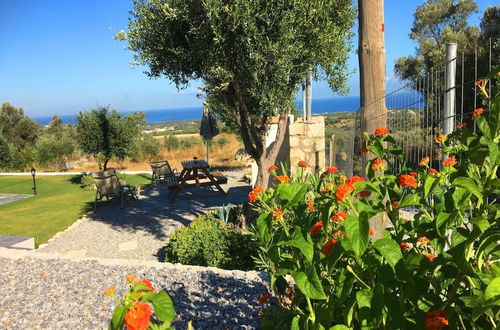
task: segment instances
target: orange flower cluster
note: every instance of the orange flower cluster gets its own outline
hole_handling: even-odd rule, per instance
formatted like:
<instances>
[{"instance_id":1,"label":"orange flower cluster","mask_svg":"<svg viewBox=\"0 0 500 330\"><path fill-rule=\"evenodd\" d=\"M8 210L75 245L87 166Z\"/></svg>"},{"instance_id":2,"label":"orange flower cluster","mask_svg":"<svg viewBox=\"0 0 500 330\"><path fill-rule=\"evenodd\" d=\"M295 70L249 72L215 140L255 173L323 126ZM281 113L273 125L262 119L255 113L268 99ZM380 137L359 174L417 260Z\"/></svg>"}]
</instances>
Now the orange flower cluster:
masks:
<instances>
[{"instance_id":1,"label":"orange flower cluster","mask_svg":"<svg viewBox=\"0 0 500 330\"><path fill-rule=\"evenodd\" d=\"M150 282L148 280L144 279L135 283L136 284L144 284L150 291L154 292L154 288Z\"/></svg>"},{"instance_id":2,"label":"orange flower cluster","mask_svg":"<svg viewBox=\"0 0 500 330\"><path fill-rule=\"evenodd\" d=\"M136 281L137 279L138 278L134 275L129 275L126 279L126 283L131 283Z\"/></svg>"},{"instance_id":3,"label":"orange flower cluster","mask_svg":"<svg viewBox=\"0 0 500 330\"><path fill-rule=\"evenodd\" d=\"M307 163L308 162L303 161L299 161L298 164L298 166L302 168L306 168L308 166Z\"/></svg>"},{"instance_id":4,"label":"orange flower cluster","mask_svg":"<svg viewBox=\"0 0 500 330\"><path fill-rule=\"evenodd\" d=\"M435 140L436 143L441 143L445 142L448 136L443 134L441 135L439 135Z\"/></svg>"},{"instance_id":5,"label":"orange flower cluster","mask_svg":"<svg viewBox=\"0 0 500 330\"><path fill-rule=\"evenodd\" d=\"M310 232L312 236L316 235L320 232L323 227L323 224L321 220L319 220L310 228Z\"/></svg>"},{"instance_id":6,"label":"orange flower cluster","mask_svg":"<svg viewBox=\"0 0 500 330\"><path fill-rule=\"evenodd\" d=\"M392 208L395 209L396 209L400 202L401 201L395 201L391 203Z\"/></svg>"},{"instance_id":7,"label":"orange flower cluster","mask_svg":"<svg viewBox=\"0 0 500 330\"><path fill-rule=\"evenodd\" d=\"M430 159L429 157L425 157L421 159L419 163L419 166L427 166L429 163Z\"/></svg>"},{"instance_id":8,"label":"orange flower cluster","mask_svg":"<svg viewBox=\"0 0 500 330\"><path fill-rule=\"evenodd\" d=\"M367 142L364 140L363 139L361 146L361 153L364 154L368 154L369 152L367 148Z\"/></svg>"},{"instance_id":9,"label":"orange flower cluster","mask_svg":"<svg viewBox=\"0 0 500 330\"><path fill-rule=\"evenodd\" d=\"M369 230L369 236L374 236L375 234L375 230L374 232L373 228L370 227Z\"/></svg>"},{"instance_id":10,"label":"orange flower cluster","mask_svg":"<svg viewBox=\"0 0 500 330\"><path fill-rule=\"evenodd\" d=\"M334 222L343 222L345 221L347 216L347 212L345 211L339 211L333 215L332 220Z\"/></svg>"},{"instance_id":11,"label":"orange flower cluster","mask_svg":"<svg viewBox=\"0 0 500 330\"><path fill-rule=\"evenodd\" d=\"M283 175L281 176L277 176L273 179L276 181L280 183L289 183L290 179L287 175Z\"/></svg>"},{"instance_id":12,"label":"orange flower cluster","mask_svg":"<svg viewBox=\"0 0 500 330\"><path fill-rule=\"evenodd\" d=\"M411 175L409 175L403 174L405 175L401 175L398 179L398 183L402 186L406 188L409 187L416 188L417 186L417 181L415 177Z\"/></svg>"},{"instance_id":13,"label":"orange flower cluster","mask_svg":"<svg viewBox=\"0 0 500 330\"><path fill-rule=\"evenodd\" d=\"M383 160L379 158L375 158L372 162L371 170L372 169L374 171L381 169L385 169L384 168Z\"/></svg>"},{"instance_id":14,"label":"orange flower cluster","mask_svg":"<svg viewBox=\"0 0 500 330\"><path fill-rule=\"evenodd\" d=\"M266 294L263 294L260 298L258 302L259 305L262 305L269 300L270 296L267 292Z\"/></svg>"},{"instance_id":15,"label":"orange flower cluster","mask_svg":"<svg viewBox=\"0 0 500 330\"><path fill-rule=\"evenodd\" d=\"M375 129L375 134L373 135L377 136L381 136L390 134L389 130L385 127L379 127Z\"/></svg>"},{"instance_id":16,"label":"orange flower cluster","mask_svg":"<svg viewBox=\"0 0 500 330\"><path fill-rule=\"evenodd\" d=\"M321 250L322 252L325 256L329 256L331 252L332 249L337 242L337 240L333 239L329 239L323 246Z\"/></svg>"},{"instance_id":17,"label":"orange flower cluster","mask_svg":"<svg viewBox=\"0 0 500 330\"><path fill-rule=\"evenodd\" d=\"M432 174L437 174L438 172L437 170L433 168L429 168L427 171L427 173Z\"/></svg>"},{"instance_id":18,"label":"orange flower cluster","mask_svg":"<svg viewBox=\"0 0 500 330\"><path fill-rule=\"evenodd\" d=\"M444 326L448 326L449 322L444 311L440 310L436 310L438 311L433 311L426 314L424 321L424 325L426 329L431 330L441 330Z\"/></svg>"},{"instance_id":19,"label":"orange flower cluster","mask_svg":"<svg viewBox=\"0 0 500 330\"><path fill-rule=\"evenodd\" d=\"M268 170L269 173L273 173L279 168L275 165L273 165L269 167Z\"/></svg>"},{"instance_id":20,"label":"orange flower cluster","mask_svg":"<svg viewBox=\"0 0 500 330\"><path fill-rule=\"evenodd\" d=\"M283 213L281 209L279 208L278 208L273 211L273 220L279 220L283 217Z\"/></svg>"},{"instance_id":21,"label":"orange flower cluster","mask_svg":"<svg viewBox=\"0 0 500 330\"><path fill-rule=\"evenodd\" d=\"M472 116L472 119L474 119L478 116L483 114L486 111L482 108L477 108L479 109L475 109Z\"/></svg>"},{"instance_id":22,"label":"orange flower cluster","mask_svg":"<svg viewBox=\"0 0 500 330\"><path fill-rule=\"evenodd\" d=\"M370 196L371 195L371 191L364 190L366 191L361 191L359 194L359 198L366 198Z\"/></svg>"},{"instance_id":23,"label":"orange flower cluster","mask_svg":"<svg viewBox=\"0 0 500 330\"><path fill-rule=\"evenodd\" d=\"M116 291L116 287L114 286L112 286L107 289L106 290L103 295L106 297L112 297L110 296L114 295L115 291Z\"/></svg>"},{"instance_id":24,"label":"orange flower cluster","mask_svg":"<svg viewBox=\"0 0 500 330\"><path fill-rule=\"evenodd\" d=\"M259 186L256 186L248 195L248 201L252 203L256 202L258 195L263 192L263 187Z\"/></svg>"},{"instance_id":25,"label":"orange flower cluster","mask_svg":"<svg viewBox=\"0 0 500 330\"><path fill-rule=\"evenodd\" d=\"M314 200L308 200L307 203L308 207L307 205L307 210L309 211L313 211L315 209L314 204Z\"/></svg>"},{"instance_id":26,"label":"orange flower cluster","mask_svg":"<svg viewBox=\"0 0 500 330\"><path fill-rule=\"evenodd\" d=\"M352 185L353 185L357 182L361 182L365 181L365 179L359 176L353 176L347 180L346 183Z\"/></svg>"},{"instance_id":27,"label":"orange flower cluster","mask_svg":"<svg viewBox=\"0 0 500 330\"><path fill-rule=\"evenodd\" d=\"M448 167L452 167L457 164L455 156L451 156L451 157L444 159L442 163L443 165Z\"/></svg>"},{"instance_id":28,"label":"orange flower cluster","mask_svg":"<svg viewBox=\"0 0 500 330\"><path fill-rule=\"evenodd\" d=\"M328 167L326 171L327 175L328 174L338 173L339 171L337 167L333 166L329 167Z\"/></svg>"},{"instance_id":29,"label":"orange flower cluster","mask_svg":"<svg viewBox=\"0 0 500 330\"><path fill-rule=\"evenodd\" d=\"M435 256L429 253L422 253L423 256L427 258L430 262L433 262L435 258Z\"/></svg>"},{"instance_id":30,"label":"orange flower cluster","mask_svg":"<svg viewBox=\"0 0 500 330\"><path fill-rule=\"evenodd\" d=\"M355 190L354 184L357 182L361 182L365 180L361 177L357 176L353 176L346 181L346 183L339 185L335 194L337 198L337 201L340 203L344 200L346 196Z\"/></svg>"},{"instance_id":31,"label":"orange flower cluster","mask_svg":"<svg viewBox=\"0 0 500 330\"><path fill-rule=\"evenodd\" d=\"M136 302L133 306L129 308L129 309L125 315L125 326L130 330L143 330L148 328L150 323L150 318L153 313L152 312L149 304L144 303L140 302Z\"/></svg>"},{"instance_id":32,"label":"orange flower cluster","mask_svg":"<svg viewBox=\"0 0 500 330\"><path fill-rule=\"evenodd\" d=\"M427 237L423 236L417 239L417 243L424 245L424 246L431 245L430 241Z\"/></svg>"},{"instance_id":33,"label":"orange flower cluster","mask_svg":"<svg viewBox=\"0 0 500 330\"><path fill-rule=\"evenodd\" d=\"M467 127L467 124L466 123L462 123L462 124L457 125L457 129L462 129Z\"/></svg>"},{"instance_id":34,"label":"orange flower cluster","mask_svg":"<svg viewBox=\"0 0 500 330\"><path fill-rule=\"evenodd\" d=\"M404 251L409 250L413 248L413 244L412 243L402 242L400 245L401 252L402 251Z\"/></svg>"},{"instance_id":35,"label":"orange flower cluster","mask_svg":"<svg viewBox=\"0 0 500 330\"><path fill-rule=\"evenodd\" d=\"M481 79L475 82L474 83L475 86L482 86L484 82L484 79Z\"/></svg>"}]
</instances>

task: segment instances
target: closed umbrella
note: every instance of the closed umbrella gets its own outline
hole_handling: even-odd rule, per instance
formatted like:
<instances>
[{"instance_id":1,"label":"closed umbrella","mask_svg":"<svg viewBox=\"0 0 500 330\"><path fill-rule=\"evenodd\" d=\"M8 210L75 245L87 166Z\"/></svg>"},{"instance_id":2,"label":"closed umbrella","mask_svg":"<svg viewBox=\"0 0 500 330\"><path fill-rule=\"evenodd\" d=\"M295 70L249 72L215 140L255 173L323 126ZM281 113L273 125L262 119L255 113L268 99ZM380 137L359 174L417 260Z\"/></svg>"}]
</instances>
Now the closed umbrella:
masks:
<instances>
[{"instance_id":1,"label":"closed umbrella","mask_svg":"<svg viewBox=\"0 0 500 330\"><path fill-rule=\"evenodd\" d=\"M200 130L200 135L206 140L207 154L207 161L208 163L209 147L209 141L215 136L219 134L219 128L218 130L216 119L214 115L210 110L206 102L204 102L203 109L203 113Z\"/></svg>"}]
</instances>

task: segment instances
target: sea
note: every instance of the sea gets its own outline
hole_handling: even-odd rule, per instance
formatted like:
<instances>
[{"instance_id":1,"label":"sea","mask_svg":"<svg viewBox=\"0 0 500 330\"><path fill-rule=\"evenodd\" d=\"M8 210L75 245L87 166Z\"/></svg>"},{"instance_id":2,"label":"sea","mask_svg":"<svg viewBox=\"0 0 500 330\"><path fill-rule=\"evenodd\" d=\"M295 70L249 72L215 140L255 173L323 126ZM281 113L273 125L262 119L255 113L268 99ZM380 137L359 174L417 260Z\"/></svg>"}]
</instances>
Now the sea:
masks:
<instances>
[{"instance_id":1,"label":"sea","mask_svg":"<svg viewBox=\"0 0 500 330\"><path fill-rule=\"evenodd\" d=\"M200 119L202 115L202 105L196 107L174 108L166 109L144 110L136 110L145 112L145 120L149 123L160 123L168 121L193 120ZM312 104L312 110L313 114L319 114L356 111L360 108L360 100L359 96L344 96L341 97L317 99L313 99ZM69 114L67 115L57 115L67 124L75 124L77 114ZM41 117L32 117L32 119L36 121L41 125L48 125L52 119L52 116L45 116ZM397 103L397 100L388 100L387 106L391 108L391 103ZM296 104L301 113L302 106L299 100ZM133 111L121 112L124 115L135 112ZM401 99L408 98L408 95L401 95Z\"/></svg>"}]
</instances>

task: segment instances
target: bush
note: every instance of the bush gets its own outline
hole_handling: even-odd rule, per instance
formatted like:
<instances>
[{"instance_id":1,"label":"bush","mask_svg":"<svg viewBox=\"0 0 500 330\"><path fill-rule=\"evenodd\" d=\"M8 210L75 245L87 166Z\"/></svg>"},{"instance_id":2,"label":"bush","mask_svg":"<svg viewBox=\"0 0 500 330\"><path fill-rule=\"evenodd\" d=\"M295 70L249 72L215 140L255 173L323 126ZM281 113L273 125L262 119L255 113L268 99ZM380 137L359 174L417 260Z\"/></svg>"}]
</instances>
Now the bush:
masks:
<instances>
[{"instance_id":1,"label":"bush","mask_svg":"<svg viewBox=\"0 0 500 330\"><path fill-rule=\"evenodd\" d=\"M187 137L189 138L185 138L180 141L180 145L182 149L189 149L200 144L202 144L201 143L200 139L193 137Z\"/></svg>"},{"instance_id":2,"label":"bush","mask_svg":"<svg viewBox=\"0 0 500 330\"><path fill-rule=\"evenodd\" d=\"M224 225L217 221L211 213L198 218L188 226L177 230L175 234L170 238L169 244L165 247L166 257L165 261L169 262L203 266L210 266L225 269L235 269L248 270L254 268L254 262L251 257L257 255L257 244L251 235L244 234L238 229L232 225Z\"/></svg>"},{"instance_id":3,"label":"bush","mask_svg":"<svg viewBox=\"0 0 500 330\"><path fill-rule=\"evenodd\" d=\"M91 175L82 175L80 182L80 186L85 189L88 190L95 190L96 188L94 180Z\"/></svg>"},{"instance_id":4,"label":"bush","mask_svg":"<svg viewBox=\"0 0 500 330\"><path fill-rule=\"evenodd\" d=\"M76 145L68 134L62 134L61 136L51 135L42 135L37 141L35 147L35 158L38 163L43 166L52 166L57 165L58 167L65 158L69 158L73 153L75 151Z\"/></svg>"},{"instance_id":5,"label":"bush","mask_svg":"<svg viewBox=\"0 0 500 330\"><path fill-rule=\"evenodd\" d=\"M180 142L178 138L174 135L168 134L169 135L165 135L164 144L167 150L169 151L173 151L178 150L180 146Z\"/></svg>"},{"instance_id":6,"label":"bush","mask_svg":"<svg viewBox=\"0 0 500 330\"><path fill-rule=\"evenodd\" d=\"M153 158L158 155L160 151L161 145L160 141L154 138L154 136L150 134L145 134L141 142L140 146L141 152L144 157L148 157L149 161Z\"/></svg>"},{"instance_id":7,"label":"bush","mask_svg":"<svg viewBox=\"0 0 500 330\"><path fill-rule=\"evenodd\" d=\"M12 161L9 147L5 139L0 135L0 170L8 169L11 165L11 161Z\"/></svg>"},{"instance_id":8,"label":"bush","mask_svg":"<svg viewBox=\"0 0 500 330\"><path fill-rule=\"evenodd\" d=\"M219 147L223 147L225 145L229 143L229 139L228 138L224 136L221 136L219 137L214 140L215 144L219 146Z\"/></svg>"}]
</instances>

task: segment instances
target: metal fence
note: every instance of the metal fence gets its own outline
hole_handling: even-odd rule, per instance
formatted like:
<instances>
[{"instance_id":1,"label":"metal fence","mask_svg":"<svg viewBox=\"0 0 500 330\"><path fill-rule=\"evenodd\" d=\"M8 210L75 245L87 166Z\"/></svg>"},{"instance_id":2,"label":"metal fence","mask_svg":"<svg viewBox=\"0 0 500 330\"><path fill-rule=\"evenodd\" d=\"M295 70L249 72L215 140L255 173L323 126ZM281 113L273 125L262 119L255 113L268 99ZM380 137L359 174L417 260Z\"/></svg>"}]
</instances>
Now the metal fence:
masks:
<instances>
[{"instance_id":1,"label":"metal fence","mask_svg":"<svg viewBox=\"0 0 500 330\"><path fill-rule=\"evenodd\" d=\"M487 59L488 63L479 62L477 50L472 57L459 52L449 56L443 66L422 73L401 87L388 93L382 98L366 106L365 109L372 110L376 107L382 107L387 109L382 115L368 119L377 123L385 123L398 144L403 150L407 161L417 163L424 157L430 157L432 167L441 171L442 154L439 146L435 141L436 137L450 133L460 124L464 124L475 130L475 123L470 118L475 109L481 107L489 110L490 104L480 97L478 86L474 83L484 78L497 63L491 63L498 59L498 54L493 58L490 43L490 50ZM361 166L360 149L363 132L363 127L367 127L367 123L360 123L360 111L357 112L351 140L352 145L337 146L336 155L354 148L351 169L343 169L348 173L361 174ZM491 83L488 87L491 96Z\"/></svg>"}]
</instances>

